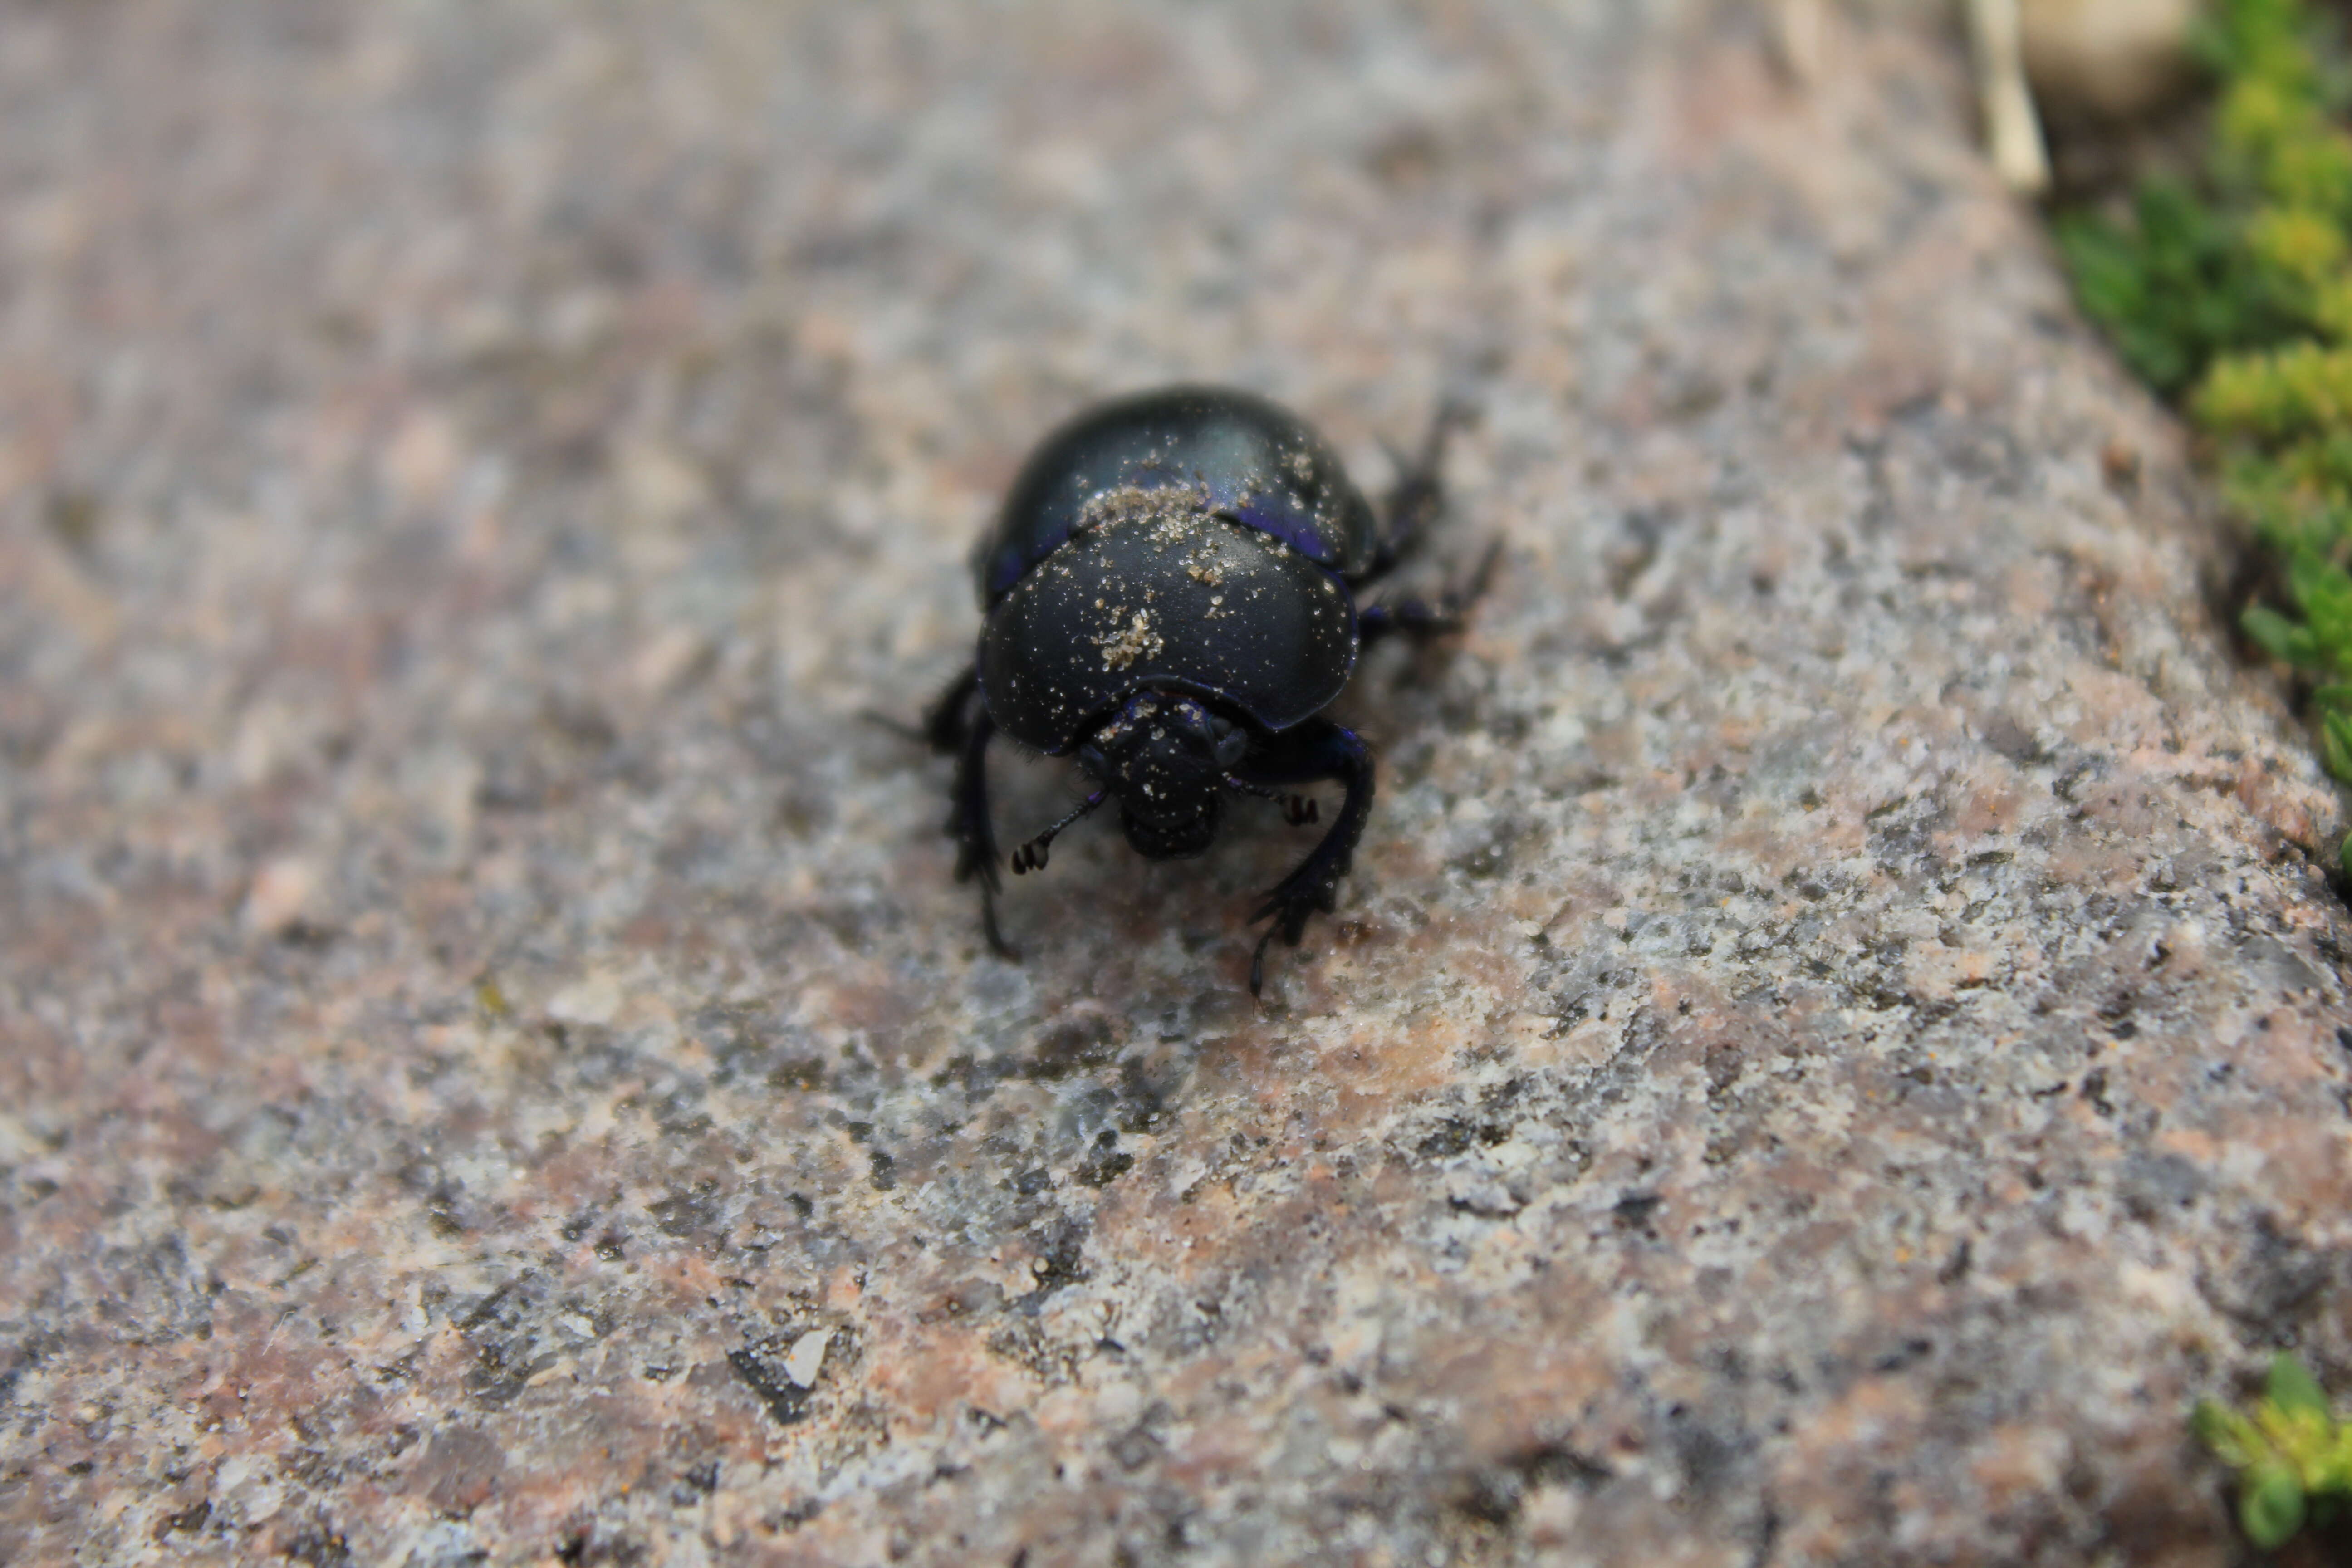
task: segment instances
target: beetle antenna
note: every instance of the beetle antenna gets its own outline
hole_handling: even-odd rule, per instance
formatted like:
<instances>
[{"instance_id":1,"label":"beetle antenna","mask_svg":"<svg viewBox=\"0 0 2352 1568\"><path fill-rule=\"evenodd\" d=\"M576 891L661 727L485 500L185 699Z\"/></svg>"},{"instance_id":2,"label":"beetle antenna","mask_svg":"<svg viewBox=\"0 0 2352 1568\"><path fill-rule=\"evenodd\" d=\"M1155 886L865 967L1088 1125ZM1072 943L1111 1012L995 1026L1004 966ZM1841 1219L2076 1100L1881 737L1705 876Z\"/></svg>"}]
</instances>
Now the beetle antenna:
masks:
<instances>
[{"instance_id":1,"label":"beetle antenna","mask_svg":"<svg viewBox=\"0 0 2352 1568\"><path fill-rule=\"evenodd\" d=\"M1017 875L1044 868L1047 863L1049 845L1059 833L1103 805L1108 797L1108 790L1097 790L1063 817L1018 847L1011 858L1012 870Z\"/></svg>"},{"instance_id":2,"label":"beetle antenna","mask_svg":"<svg viewBox=\"0 0 2352 1568\"><path fill-rule=\"evenodd\" d=\"M1319 808L1314 797L1291 794L1271 786L1249 782L1229 773L1223 778L1226 786L1238 792L1274 801L1283 805L1286 821L1293 826L1308 825L1319 821Z\"/></svg>"}]
</instances>

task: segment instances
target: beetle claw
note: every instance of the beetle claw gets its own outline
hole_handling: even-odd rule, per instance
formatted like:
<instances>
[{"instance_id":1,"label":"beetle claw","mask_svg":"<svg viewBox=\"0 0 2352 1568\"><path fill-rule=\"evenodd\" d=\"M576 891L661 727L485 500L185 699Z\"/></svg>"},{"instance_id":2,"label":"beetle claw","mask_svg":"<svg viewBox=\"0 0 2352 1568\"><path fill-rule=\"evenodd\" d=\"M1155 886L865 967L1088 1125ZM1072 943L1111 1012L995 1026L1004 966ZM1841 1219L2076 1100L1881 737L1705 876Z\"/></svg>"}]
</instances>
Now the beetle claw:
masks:
<instances>
[{"instance_id":1,"label":"beetle claw","mask_svg":"<svg viewBox=\"0 0 2352 1568\"><path fill-rule=\"evenodd\" d=\"M1265 951L1276 932L1270 928L1260 939L1254 948L1249 976L1249 985L1253 997L1262 995Z\"/></svg>"},{"instance_id":2,"label":"beetle claw","mask_svg":"<svg viewBox=\"0 0 2352 1568\"><path fill-rule=\"evenodd\" d=\"M988 945L998 956L1011 962L1020 962L1021 952L1003 936L996 913L993 883L984 883L982 889L982 925Z\"/></svg>"}]
</instances>

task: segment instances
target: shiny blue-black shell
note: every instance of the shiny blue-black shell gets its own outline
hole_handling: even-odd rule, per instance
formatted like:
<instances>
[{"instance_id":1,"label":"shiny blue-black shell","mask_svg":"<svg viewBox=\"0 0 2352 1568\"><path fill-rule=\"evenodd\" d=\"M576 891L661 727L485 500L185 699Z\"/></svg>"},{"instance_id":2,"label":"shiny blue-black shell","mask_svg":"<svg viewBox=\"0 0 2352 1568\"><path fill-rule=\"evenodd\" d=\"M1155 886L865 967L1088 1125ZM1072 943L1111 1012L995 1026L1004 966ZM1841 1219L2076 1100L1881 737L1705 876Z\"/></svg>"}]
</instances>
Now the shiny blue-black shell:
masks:
<instances>
[{"instance_id":1,"label":"shiny blue-black shell","mask_svg":"<svg viewBox=\"0 0 2352 1568\"><path fill-rule=\"evenodd\" d=\"M980 684L994 723L1021 742L1050 754L1068 752L1132 693L1147 686L1200 695L1264 731L1278 731L1312 716L1339 693L1353 668L1359 634L1350 582L1371 568L1379 546L1375 514L1327 444L1297 416L1253 394L1184 385L1097 405L1050 436L1026 462L974 561L986 620L979 648Z\"/></svg>"}]
</instances>

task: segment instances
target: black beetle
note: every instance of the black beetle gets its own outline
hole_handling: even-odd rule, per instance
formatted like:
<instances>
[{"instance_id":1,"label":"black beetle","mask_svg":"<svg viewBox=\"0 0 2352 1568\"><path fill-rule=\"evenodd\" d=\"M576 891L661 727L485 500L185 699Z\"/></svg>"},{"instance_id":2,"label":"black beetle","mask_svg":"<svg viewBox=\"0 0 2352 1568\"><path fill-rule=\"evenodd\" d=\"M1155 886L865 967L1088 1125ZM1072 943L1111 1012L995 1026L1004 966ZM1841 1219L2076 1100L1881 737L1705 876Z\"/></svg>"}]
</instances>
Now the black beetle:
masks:
<instances>
[{"instance_id":1,"label":"black beetle","mask_svg":"<svg viewBox=\"0 0 2352 1568\"><path fill-rule=\"evenodd\" d=\"M1347 685L1360 647L1391 633L1435 634L1454 628L1492 571L1492 547L1465 588L1436 599L1359 606L1354 595L1390 570L1421 538L1442 507L1437 460L1454 410L1442 410L1420 455L1402 459L1384 531L1328 445L1297 416L1253 394L1184 385L1120 398L1087 410L1047 438L1026 462L974 560L985 620L975 662L927 712L922 734L935 749L959 757L946 830L959 845L958 879L980 879L989 942L1010 957L993 910L999 881L983 758L998 731L1048 755L1072 754L1095 788L1080 805L1014 852L1015 874L1043 868L1055 835L1113 798L1130 846L1153 860L1199 856L1213 839L1228 792L1283 801L1294 825L1316 820L1316 804L1286 787L1334 779L1346 790L1336 822L1251 918L1274 921L1252 954L1251 991L1261 989L1265 950L1276 932L1296 946L1312 912L1330 910L1367 819L1373 791L1373 758L1360 737L1319 714Z\"/></svg>"}]
</instances>

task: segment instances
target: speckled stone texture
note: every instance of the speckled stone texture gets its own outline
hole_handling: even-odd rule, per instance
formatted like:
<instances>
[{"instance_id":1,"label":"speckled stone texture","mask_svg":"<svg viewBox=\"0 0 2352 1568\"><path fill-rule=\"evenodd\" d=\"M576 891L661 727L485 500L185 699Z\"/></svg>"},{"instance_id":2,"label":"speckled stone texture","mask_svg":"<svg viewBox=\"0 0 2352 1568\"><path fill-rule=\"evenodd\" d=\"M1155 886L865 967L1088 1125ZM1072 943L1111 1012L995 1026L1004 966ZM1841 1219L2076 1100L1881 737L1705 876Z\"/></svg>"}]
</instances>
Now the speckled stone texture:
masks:
<instances>
[{"instance_id":1,"label":"speckled stone texture","mask_svg":"<svg viewBox=\"0 0 2352 1568\"><path fill-rule=\"evenodd\" d=\"M1818 85L1784 83L1749 17L1513 4L478 5L5 0L0 39L0 1556L15 1563L1074 1563L2221 1564L2236 1559L2219 1477L2182 1419L2288 1343L2352 1393L2346 909L2322 874L2342 826L2272 674L2233 661L2225 542L2199 504L2180 438L2076 321L2038 232L1973 153L1956 46L1927 21L1840 15ZM1092 396L1180 377L1246 384L1313 417L1370 485L1449 391L1480 410L1454 449L1455 513L1421 582L1507 538L1496 591L1454 648L1380 650L1345 702L1383 759L1380 801L1339 908L1249 1001L1245 911L1304 844L1261 805L1203 862L1147 867L1093 823L1006 899L1019 965L990 956L940 832L947 767L862 714L911 715L970 654L968 552L1029 441ZM1008 845L1069 798L1059 767L1000 768Z\"/></svg>"}]
</instances>

